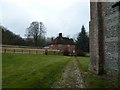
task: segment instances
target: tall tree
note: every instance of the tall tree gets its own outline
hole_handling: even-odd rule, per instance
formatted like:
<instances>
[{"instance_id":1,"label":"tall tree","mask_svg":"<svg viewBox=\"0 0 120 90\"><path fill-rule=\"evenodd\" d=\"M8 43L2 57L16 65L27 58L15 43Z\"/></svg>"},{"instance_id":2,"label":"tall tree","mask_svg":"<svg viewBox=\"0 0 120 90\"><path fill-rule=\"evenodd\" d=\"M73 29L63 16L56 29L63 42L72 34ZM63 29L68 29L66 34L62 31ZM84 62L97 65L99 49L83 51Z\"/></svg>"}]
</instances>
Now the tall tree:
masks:
<instances>
[{"instance_id":1,"label":"tall tree","mask_svg":"<svg viewBox=\"0 0 120 90\"><path fill-rule=\"evenodd\" d=\"M86 32L84 25L83 25L81 29L81 32L78 34L76 42L76 50L79 51L77 50L85 52L89 52L89 38Z\"/></svg>"},{"instance_id":2,"label":"tall tree","mask_svg":"<svg viewBox=\"0 0 120 90\"><path fill-rule=\"evenodd\" d=\"M39 46L39 42L41 39L42 38L43 38L46 32L45 29L46 31L46 29L43 23L41 22L40 22L34 21L36 22L32 22L28 28L27 27L26 34L27 38L33 38L35 46Z\"/></svg>"},{"instance_id":3,"label":"tall tree","mask_svg":"<svg viewBox=\"0 0 120 90\"><path fill-rule=\"evenodd\" d=\"M19 36L21 35L17 35L3 26L0 25L0 32L2 32L2 44L9 45L26 45L26 44L25 40L21 37Z\"/></svg>"}]
</instances>

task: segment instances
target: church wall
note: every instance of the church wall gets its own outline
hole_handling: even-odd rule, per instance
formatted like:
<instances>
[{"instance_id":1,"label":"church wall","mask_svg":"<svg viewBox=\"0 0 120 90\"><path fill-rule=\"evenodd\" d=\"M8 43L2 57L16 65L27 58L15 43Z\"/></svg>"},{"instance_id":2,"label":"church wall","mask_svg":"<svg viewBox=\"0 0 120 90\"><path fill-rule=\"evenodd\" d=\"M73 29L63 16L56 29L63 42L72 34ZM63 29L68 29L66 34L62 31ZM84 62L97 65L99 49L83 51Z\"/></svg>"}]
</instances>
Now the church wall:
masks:
<instances>
[{"instance_id":1,"label":"church wall","mask_svg":"<svg viewBox=\"0 0 120 90\"><path fill-rule=\"evenodd\" d=\"M113 81L119 81L118 75L119 76L120 74L120 60L119 56L120 52L120 44L119 40L120 34L120 11L119 6L112 8L112 4L113 5L116 3L114 2L103 2L99 4L95 2L91 2L90 8L91 12L90 30L90 70L98 74L99 74L101 68L103 68L103 74L105 74L110 77ZM100 42L101 41L103 42Z\"/></svg>"}]
</instances>

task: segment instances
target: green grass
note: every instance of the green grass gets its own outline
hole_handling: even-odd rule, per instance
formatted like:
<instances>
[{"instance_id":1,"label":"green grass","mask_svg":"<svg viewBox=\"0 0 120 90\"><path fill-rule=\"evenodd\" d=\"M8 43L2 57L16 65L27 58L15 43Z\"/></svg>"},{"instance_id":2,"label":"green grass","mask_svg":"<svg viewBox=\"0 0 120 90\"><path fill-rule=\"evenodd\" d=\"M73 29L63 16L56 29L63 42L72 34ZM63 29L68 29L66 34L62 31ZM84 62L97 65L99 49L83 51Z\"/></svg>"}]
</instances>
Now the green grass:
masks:
<instances>
[{"instance_id":1,"label":"green grass","mask_svg":"<svg viewBox=\"0 0 120 90\"><path fill-rule=\"evenodd\" d=\"M93 73L88 70L89 66L88 68L90 62L90 58L88 57L77 57L77 59L79 62L79 66L82 73L82 77L83 75L84 82L87 88L111 88L113 85L109 82L106 80L104 76L99 76Z\"/></svg>"},{"instance_id":2,"label":"green grass","mask_svg":"<svg viewBox=\"0 0 120 90\"><path fill-rule=\"evenodd\" d=\"M2 89L2 54L0 52L0 89Z\"/></svg>"},{"instance_id":3,"label":"green grass","mask_svg":"<svg viewBox=\"0 0 120 90\"><path fill-rule=\"evenodd\" d=\"M89 57L77 57L77 59L79 60L80 68L83 70L81 71L87 72L88 70L88 66L90 62Z\"/></svg>"},{"instance_id":4,"label":"green grass","mask_svg":"<svg viewBox=\"0 0 120 90\"><path fill-rule=\"evenodd\" d=\"M58 79L59 79L63 70L63 69L66 65L70 59L71 58L66 56L50 55L45 55L25 54L9 54L5 53L7 54L2 54L2 63L3 75L2 79L3 83L2 83L3 88L50 88L53 83Z\"/></svg>"}]
</instances>

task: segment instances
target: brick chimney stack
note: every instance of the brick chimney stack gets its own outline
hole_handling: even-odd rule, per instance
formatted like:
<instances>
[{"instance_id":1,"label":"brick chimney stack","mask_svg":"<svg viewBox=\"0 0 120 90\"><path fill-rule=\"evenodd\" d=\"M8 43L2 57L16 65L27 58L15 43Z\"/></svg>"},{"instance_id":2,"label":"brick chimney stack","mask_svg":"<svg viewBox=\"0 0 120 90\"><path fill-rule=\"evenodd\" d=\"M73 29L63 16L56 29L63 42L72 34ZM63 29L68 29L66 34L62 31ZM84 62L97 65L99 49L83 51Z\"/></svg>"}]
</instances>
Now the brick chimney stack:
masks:
<instances>
[{"instance_id":1,"label":"brick chimney stack","mask_svg":"<svg viewBox=\"0 0 120 90\"><path fill-rule=\"evenodd\" d=\"M59 37L62 37L62 33L59 33Z\"/></svg>"}]
</instances>

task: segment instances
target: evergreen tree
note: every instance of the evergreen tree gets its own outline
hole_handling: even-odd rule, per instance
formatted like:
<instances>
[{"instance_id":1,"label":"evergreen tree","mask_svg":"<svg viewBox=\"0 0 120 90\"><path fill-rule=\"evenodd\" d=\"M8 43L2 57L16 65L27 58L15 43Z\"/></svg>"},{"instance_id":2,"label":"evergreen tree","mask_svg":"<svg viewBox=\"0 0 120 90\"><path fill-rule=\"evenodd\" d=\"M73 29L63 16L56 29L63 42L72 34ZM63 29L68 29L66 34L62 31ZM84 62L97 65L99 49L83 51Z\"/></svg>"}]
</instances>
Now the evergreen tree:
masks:
<instances>
[{"instance_id":1,"label":"evergreen tree","mask_svg":"<svg viewBox=\"0 0 120 90\"><path fill-rule=\"evenodd\" d=\"M86 32L84 25L83 25L81 29L81 32L78 34L76 42L76 51L78 51L89 52L89 38Z\"/></svg>"}]
</instances>

